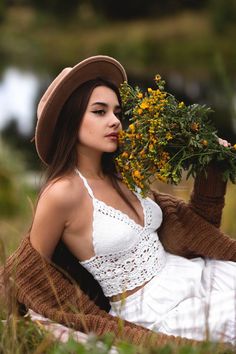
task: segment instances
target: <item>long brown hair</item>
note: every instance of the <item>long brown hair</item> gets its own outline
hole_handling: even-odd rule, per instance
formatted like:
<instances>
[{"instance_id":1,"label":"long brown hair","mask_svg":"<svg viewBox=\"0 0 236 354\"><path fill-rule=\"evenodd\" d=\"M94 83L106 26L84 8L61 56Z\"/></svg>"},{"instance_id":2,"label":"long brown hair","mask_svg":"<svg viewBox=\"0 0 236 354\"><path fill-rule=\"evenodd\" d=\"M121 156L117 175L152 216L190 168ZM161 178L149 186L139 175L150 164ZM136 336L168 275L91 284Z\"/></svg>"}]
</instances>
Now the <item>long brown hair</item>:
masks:
<instances>
[{"instance_id":1,"label":"long brown hair","mask_svg":"<svg viewBox=\"0 0 236 354\"><path fill-rule=\"evenodd\" d=\"M50 181L56 180L73 171L77 163L77 146L78 132L91 95L94 89L99 86L105 86L111 89L116 93L120 105L122 108L122 103L119 88L112 83L101 78L97 78L86 82L80 86L74 91L66 102L58 118L52 139L50 148L48 152L47 159L50 162L46 170L45 178L46 178L44 186L41 193ZM113 153L104 153L102 157L102 168L104 173L110 176L113 185L123 199L132 209L137 214L137 212L121 189L118 183L119 176L117 176L114 158L117 153L117 151Z\"/></svg>"}]
</instances>

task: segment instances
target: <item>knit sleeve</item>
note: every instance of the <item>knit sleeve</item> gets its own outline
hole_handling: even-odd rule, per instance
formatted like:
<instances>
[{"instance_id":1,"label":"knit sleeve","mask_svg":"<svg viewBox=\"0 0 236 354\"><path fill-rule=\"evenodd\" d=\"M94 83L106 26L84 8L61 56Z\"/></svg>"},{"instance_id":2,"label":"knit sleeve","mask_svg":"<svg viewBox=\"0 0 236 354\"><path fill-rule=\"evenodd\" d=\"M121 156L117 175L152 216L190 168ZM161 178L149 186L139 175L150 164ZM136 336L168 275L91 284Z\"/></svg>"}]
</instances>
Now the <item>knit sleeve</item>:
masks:
<instances>
[{"instance_id":1,"label":"knit sleeve","mask_svg":"<svg viewBox=\"0 0 236 354\"><path fill-rule=\"evenodd\" d=\"M203 217L194 212L185 202L172 196L165 194L153 192L155 200L161 208L163 213L163 221L158 233L161 241L164 247L168 252L185 257L190 258L199 256L212 258L222 260L227 260L236 261L236 240L223 233L216 227L210 223Z\"/></svg>"},{"instance_id":2,"label":"knit sleeve","mask_svg":"<svg viewBox=\"0 0 236 354\"><path fill-rule=\"evenodd\" d=\"M224 199L226 188L226 182L224 182L222 178L222 174L219 168L216 164L210 164L206 172L207 173L201 172L196 178L194 184L193 192L192 192L189 205L192 210L196 213L215 226L219 228L221 221L222 212L224 205Z\"/></svg>"},{"instance_id":3,"label":"knit sleeve","mask_svg":"<svg viewBox=\"0 0 236 354\"><path fill-rule=\"evenodd\" d=\"M135 344L150 345L159 346L168 343L185 344L196 344L197 342L178 337L155 333L149 330L131 323L124 321L110 315L99 307L85 295L69 276L63 273L52 264L40 256L40 254L31 246L28 236L22 242L20 246L15 252L6 262L5 266L0 269L0 277L4 278L6 288L11 289L11 297L7 295L8 299L12 298L12 292L14 292L14 296L18 301L34 311L52 320L85 333L93 332L99 336L112 332L117 340L125 340Z\"/></svg>"}]
</instances>

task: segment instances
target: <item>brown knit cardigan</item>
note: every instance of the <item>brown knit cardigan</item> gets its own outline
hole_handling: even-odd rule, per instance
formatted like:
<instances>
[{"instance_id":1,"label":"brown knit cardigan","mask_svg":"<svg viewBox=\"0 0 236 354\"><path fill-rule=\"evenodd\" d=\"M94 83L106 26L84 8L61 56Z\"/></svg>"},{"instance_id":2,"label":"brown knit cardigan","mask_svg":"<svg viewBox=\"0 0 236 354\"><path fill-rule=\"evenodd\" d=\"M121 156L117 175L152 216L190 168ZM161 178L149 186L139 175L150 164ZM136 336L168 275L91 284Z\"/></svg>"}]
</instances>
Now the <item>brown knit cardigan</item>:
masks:
<instances>
[{"instance_id":1,"label":"brown knit cardigan","mask_svg":"<svg viewBox=\"0 0 236 354\"><path fill-rule=\"evenodd\" d=\"M61 241L55 251L52 262L46 260L32 247L28 236L23 239L18 249L7 259L5 266L1 268L0 274L5 286L3 288L8 300L13 296L18 302L48 318L86 333L93 331L99 336L112 331L116 338L126 340L136 344L145 344L163 345L170 342L179 343L197 343L182 338L155 333L149 330L126 321L122 321L108 314L109 305L100 288L91 275L86 272ZM187 257L201 256L219 259L236 261L236 241L221 232L219 228L224 201L226 184L222 182L220 174L216 172L215 167L210 167L207 178L202 174L196 178L192 195L188 204L170 195L154 192L155 199L163 211L163 222L158 232L160 238L165 248L169 252Z\"/></svg>"}]
</instances>

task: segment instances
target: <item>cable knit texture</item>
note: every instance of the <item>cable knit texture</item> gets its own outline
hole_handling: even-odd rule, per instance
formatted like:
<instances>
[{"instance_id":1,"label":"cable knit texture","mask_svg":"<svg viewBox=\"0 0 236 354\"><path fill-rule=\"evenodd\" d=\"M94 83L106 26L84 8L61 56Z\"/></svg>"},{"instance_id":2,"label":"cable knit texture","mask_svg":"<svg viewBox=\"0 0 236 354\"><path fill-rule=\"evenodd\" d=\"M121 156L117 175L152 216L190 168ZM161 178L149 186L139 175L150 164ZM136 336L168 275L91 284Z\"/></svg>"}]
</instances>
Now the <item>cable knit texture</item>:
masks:
<instances>
[{"instance_id":1,"label":"cable knit texture","mask_svg":"<svg viewBox=\"0 0 236 354\"><path fill-rule=\"evenodd\" d=\"M117 339L123 339L136 344L145 344L162 345L172 342L179 344L184 343L197 344L197 341L191 341L181 338L155 333L134 324L125 321L121 324L119 319L110 315L100 307L107 308L102 305L105 300L104 296L92 282L93 280L80 272L81 265L74 263L74 270L67 265L74 262L69 255L66 263L62 258L57 247L53 259L58 265L43 259L37 251L32 247L28 236L23 239L17 250L8 258L4 267L0 271L1 279L7 289L11 288L18 302L48 318L86 333L93 332L100 336L108 332L113 332ZM189 204L165 194L154 193L155 200L163 210L163 222L158 233L165 249L169 252L187 257L192 257L197 255L225 260L236 261L236 241L221 232L218 228L224 203L225 184L220 181L219 176L212 170L206 178L203 174L196 179L194 190ZM92 295L89 291L91 288L95 289ZM57 266L65 268L69 275L63 270ZM75 275L77 284L71 277ZM214 211L212 205L214 199ZM62 244L61 249L66 248ZM95 302L100 304L99 308ZM85 292L89 293L89 297Z\"/></svg>"}]
</instances>

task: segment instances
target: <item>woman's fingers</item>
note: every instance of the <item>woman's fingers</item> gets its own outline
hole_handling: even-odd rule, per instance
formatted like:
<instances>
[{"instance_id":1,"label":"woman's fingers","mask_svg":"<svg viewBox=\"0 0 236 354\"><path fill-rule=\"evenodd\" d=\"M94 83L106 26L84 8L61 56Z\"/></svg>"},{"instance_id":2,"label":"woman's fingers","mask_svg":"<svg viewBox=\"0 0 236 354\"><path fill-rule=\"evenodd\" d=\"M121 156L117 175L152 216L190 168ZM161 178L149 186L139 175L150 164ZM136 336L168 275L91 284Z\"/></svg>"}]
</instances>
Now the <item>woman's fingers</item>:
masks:
<instances>
[{"instance_id":1,"label":"woman's fingers","mask_svg":"<svg viewBox=\"0 0 236 354\"><path fill-rule=\"evenodd\" d=\"M227 147L231 146L231 145L228 141L221 138L218 138L218 140L219 144L224 146Z\"/></svg>"}]
</instances>

